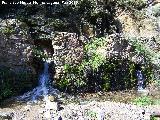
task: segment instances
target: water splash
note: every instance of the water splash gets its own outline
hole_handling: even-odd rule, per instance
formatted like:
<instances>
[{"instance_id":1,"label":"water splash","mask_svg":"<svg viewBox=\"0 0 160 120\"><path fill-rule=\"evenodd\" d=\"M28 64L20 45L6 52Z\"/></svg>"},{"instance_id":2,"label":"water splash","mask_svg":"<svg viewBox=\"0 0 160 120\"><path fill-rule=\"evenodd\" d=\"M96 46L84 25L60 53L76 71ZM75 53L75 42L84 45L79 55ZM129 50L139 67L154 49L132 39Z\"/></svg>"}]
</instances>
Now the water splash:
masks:
<instances>
[{"instance_id":1,"label":"water splash","mask_svg":"<svg viewBox=\"0 0 160 120\"><path fill-rule=\"evenodd\" d=\"M137 75L138 83L138 91L144 90L144 80L141 70L138 70L136 74Z\"/></svg>"}]
</instances>

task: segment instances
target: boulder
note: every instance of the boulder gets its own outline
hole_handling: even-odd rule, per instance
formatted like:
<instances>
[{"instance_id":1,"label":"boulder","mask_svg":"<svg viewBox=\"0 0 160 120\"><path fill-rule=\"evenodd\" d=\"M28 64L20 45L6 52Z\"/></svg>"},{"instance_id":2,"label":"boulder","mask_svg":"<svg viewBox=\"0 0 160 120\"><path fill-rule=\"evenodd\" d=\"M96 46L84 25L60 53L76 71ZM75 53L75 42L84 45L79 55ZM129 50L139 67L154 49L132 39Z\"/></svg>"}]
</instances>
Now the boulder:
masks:
<instances>
[{"instance_id":1,"label":"boulder","mask_svg":"<svg viewBox=\"0 0 160 120\"><path fill-rule=\"evenodd\" d=\"M66 64L70 64L71 65L75 64L79 64L81 61L83 57L83 45L82 45L80 40L78 39L78 35L75 33L62 32L58 32L55 36L52 42L52 45L54 49L53 60L54 58L55 69L55 73L54 78L57 79L59 78L60 74L62 74L64 72L64 68L62 67Z\"/></svg>"}]
</instances>

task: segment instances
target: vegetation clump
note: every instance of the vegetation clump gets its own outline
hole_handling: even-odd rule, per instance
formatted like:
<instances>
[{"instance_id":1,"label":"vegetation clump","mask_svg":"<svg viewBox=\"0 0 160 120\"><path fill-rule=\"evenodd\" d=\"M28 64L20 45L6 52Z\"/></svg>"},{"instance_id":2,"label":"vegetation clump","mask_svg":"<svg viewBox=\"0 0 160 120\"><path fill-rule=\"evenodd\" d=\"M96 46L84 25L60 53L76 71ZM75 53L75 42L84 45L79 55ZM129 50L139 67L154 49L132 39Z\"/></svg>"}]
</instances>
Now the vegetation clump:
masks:
<instances>
[{"instance_id":1,"label":"vegetation clump","mask_svg":"<svg viewBox=\"0 0 160 120\"><path fill-rule=\"evenodd\" d=\"M84 56L82 62L77 65L73 65L67 64L64 65L64 70L65 72L61 75L60 80L57 80L57 85L59 89L68 91L77 92L91 91L112 90L118 90L131 89L135 87L136 87L137 80L136 71L139 69L137 64L133 62L128 59L117 58L115 57L109 58L104 54L106 53L100 54L97 52L98 48L102 48L106 46L107 42L108 39L104 38L93 38L89 43L85 45L84 50ZM152 71L149 64L146 64L142 66L142 72L144 73L146 84L151 79Z\"/></svg>"}]
</instances>

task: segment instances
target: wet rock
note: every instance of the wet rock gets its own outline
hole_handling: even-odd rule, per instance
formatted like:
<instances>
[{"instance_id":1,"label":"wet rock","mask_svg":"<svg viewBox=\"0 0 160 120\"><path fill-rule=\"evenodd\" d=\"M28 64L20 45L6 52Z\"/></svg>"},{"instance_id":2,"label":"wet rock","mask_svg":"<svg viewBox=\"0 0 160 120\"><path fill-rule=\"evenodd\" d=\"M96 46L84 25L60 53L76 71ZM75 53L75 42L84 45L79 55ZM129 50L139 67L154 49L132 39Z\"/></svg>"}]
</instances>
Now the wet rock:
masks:
<instances>
[{"instance_id":1,"label":"wet rock","mask_svg":"<svg viewBox=\"0 0 160 120\"><path fill-rule=\"evenodd\" d=\"M58 119L58 120L62 120L62 119L61 115Z\"/></svg>"},{"instance_id":2,"label":"wet rock","mask_svg":"<svg viewBox=\"0 0 160 120\"><path fill-rule=\"evenodd\" d=\"M25 112L26 111L30 111L31 109L31 105L28 105L24 107Z\"/></svg>"},{"instance_id":3,"label":"wet rock","mask_svg":"<svg viewBox=\"0 0 160 120\"><path fill-rule=\"evenodd\" d=\"M0 120L12 120L12 119L14 115L14 113L12 112L10 113L0 113Z\"/></svg>"},{"instance_id":4,"label":"wet rock","mask_svg":"<svg viewBox=\"0 0 160 120\"><path fill-rule=\"evenodd\" d=\"M51 102L53 102L57 100L57 97L55 96L49 95L48 98Z\"/></svg>"},{"instance_id":5,"label":"wet rock","mask_svg":"<svg viewBox=\"0 0 160 120\"><path fill-rule=\"evenodd\" d=\"M78 35L75 33L61 32L57 32L55 35L54 39L52 41L52 45L54 49L54 55L53 53L54 59L54 63L56 67L55 68L55 73L54 78L57 79L59 78L61 73L64 73L64 64L78 64L81 60L82 62L83 54L83 47L81 43L78 39Z\"/></svg>"},{"instance_id":6,"label":"wet rock","mask_svg":"<svg viewBox=\"0 0 160 120\"><path fill-rule=\"evenodd\" d=\"M47 102L45 106L45 108L51 110L55 110L56 112L57 108L57 103L55 102Z\"/></svg>"},{"instance_id":7,"label":"wet rock","mask_svg":"<svg viewBox=\"0 0 160 120\"><path fill-rule=\"evenodd\" d=\"M50 111L46 111L44 114L44 117L48 119L52 118L51 117L50 115Z\"/></svg>"}]
</instances>

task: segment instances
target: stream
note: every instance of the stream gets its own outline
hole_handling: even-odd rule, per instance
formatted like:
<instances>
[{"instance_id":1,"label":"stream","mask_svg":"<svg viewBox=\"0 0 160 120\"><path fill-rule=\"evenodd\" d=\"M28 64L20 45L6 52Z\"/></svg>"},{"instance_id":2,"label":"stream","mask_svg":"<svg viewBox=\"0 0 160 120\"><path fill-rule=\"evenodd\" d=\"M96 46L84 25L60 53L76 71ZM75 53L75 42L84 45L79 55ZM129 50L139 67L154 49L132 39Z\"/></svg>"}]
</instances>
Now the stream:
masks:
<instances>
[{"instance_id":1,"label":"stream","mask_svg":"<svg viewBox=\"0 0 160 120\"><path fill-rule=\"evenodd\" d=\"M160 106L156 107L151 106L143 107L137 106L132 103L135 98L136 98L142 95L136 92L138 91L136 90L116 91L108 92L88 93L84 93L76 95L70 95L66 93L59 92L58 90L51 87L49 83L50 82L48 70L48 62L44 62L44 69L42 73L39 78L39 86L21 96L7 100L3 103L3 107L0 108L0 119L4 120L8 119L9 120L92 120L96 118L96 120L103 120L107 119L112 120L114 119L121 120L127 119L132 120L150 120L150 115L156 111ZM150 93L147 93L148 96L158 100L160 97L159 91L154 91Z\"/></svg>"}]
</instances>

